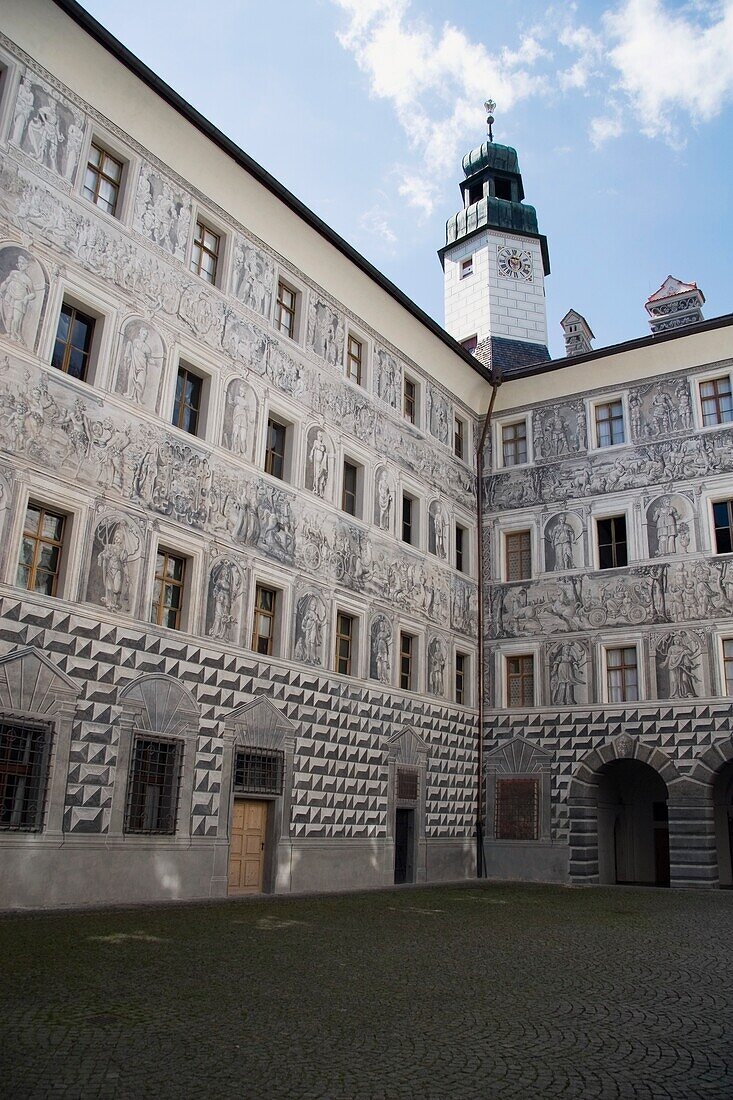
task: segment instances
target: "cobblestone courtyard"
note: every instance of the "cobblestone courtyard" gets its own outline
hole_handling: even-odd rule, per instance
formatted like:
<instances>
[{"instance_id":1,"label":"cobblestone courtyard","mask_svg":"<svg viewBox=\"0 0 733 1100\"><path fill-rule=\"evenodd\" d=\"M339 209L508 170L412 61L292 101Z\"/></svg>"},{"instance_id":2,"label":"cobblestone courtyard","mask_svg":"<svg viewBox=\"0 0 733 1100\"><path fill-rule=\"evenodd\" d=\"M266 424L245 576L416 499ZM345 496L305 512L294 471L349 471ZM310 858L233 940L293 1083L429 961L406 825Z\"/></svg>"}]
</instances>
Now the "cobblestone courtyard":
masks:
<instances>
[{"instance_id":1,"label":"cobblestone courtyard","mask_svg":"<svg viewBox=\"0 0 733 1100\"><path fill-rule=\"evenodd\" d=\"M0 921L1 1097L230 1097L253 1098L549 1097L730 1098L733 1094L733 894L620 889L572 890L552 887L473 885L344 896L5 918Z\"/></svg>"}]
</instances>

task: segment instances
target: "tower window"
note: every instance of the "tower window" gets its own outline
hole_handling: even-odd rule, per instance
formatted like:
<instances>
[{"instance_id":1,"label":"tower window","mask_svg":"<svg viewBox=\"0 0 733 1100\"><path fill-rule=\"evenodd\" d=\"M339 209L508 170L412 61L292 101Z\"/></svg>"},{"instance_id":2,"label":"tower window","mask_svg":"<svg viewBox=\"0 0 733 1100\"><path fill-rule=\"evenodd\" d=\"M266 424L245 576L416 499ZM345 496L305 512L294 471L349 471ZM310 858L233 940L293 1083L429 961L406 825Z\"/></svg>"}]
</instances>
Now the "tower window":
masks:
<instances>
[{"instance_id":1,"label":"tower window","mask_svg":"<svg viewBox=\"0 0 733 1100\"><path fill-rule=\"evenodd\" d=\"M480 201L483 197L483 184L475 184L468 188L467 194L468 198L467 205L470 206Z\"/></svg>"},{"instance_id":2,"label":"tower window","mask_svg":"<svg viewBox=\"0 0 733 1100\"><path fill-rule=\"evenodd\" d=\"M476 351L478 340L476 334L461 341L461 347L468 352L472 354Z\"/></svg>"},{"instance_id":3,"label":"tower window","mask_svg":"<svg viewBox=\"0 0 733 1100\"><path fill-rule=\"evenodd\" d=\"M512 194L511 181L507 179L496 179L494 182L494 193L497 198L510 201L512 200Z\"/></svg>"},{"instance_id":4,"label":"tower window","mask_svg":"<svg viewBox=\"0 0 733 1100\"><path fill-rule=\"evenodd\" d=\"M472 275L474 270L473 265L473 255L462 260L460 264L460 278L463 279Z\"/></svg>"}]
</instances>

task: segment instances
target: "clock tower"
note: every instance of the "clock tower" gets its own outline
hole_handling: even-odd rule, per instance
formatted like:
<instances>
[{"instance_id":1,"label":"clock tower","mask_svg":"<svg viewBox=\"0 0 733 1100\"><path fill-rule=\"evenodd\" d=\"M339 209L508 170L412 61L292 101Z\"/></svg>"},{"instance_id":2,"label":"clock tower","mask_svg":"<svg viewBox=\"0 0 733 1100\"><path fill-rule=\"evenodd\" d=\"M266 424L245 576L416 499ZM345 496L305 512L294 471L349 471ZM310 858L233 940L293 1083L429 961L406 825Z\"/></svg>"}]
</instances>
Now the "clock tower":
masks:
<instances>
[{"instance_id":1,"label":"clock tower","mask_svg":"<svg viewBox=\"0 0 733 1100\"><path fill-rule=\"evenodd\" d=\"M446 222L446 244L438 251L444 271L446 330L481 360L514 375L533 362L548 359L544 278L550 271L546 237L538 232L536 210L524 202L524 191L516 149L493 142L493 103L487 102L489 139L465 155L462 164L465 178L460 184L464 207Z\"/></svg>"}]
</instances>

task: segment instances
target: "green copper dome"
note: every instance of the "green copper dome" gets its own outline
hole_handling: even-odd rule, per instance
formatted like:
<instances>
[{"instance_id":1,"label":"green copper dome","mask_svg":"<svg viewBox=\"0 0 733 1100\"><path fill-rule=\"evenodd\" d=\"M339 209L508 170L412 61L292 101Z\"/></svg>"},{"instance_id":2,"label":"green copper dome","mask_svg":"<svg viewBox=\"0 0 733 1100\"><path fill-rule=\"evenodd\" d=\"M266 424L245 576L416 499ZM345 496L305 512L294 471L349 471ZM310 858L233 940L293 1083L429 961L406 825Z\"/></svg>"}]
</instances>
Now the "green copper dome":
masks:
<instances>
[{"instance_id":1,"label":"green copper dome","mask_svg":"<svg viewBox=\"0 0 733 1100\"><path fill-rule=\"evenodd\" d=\"M450 244L485 226L538 235L537 215L534 207L523 203L518 203L492 197L484 198L448 219L446 226L446 244Z\"/></svg>"},{"instance_id":2,"label":"green copper dome","mask_svg":"<svg viewBox=\"0 0 733 1100\"><path fill-rule=\"evenodd\" d=\"M514 148L487 141L463 156L462 165L465 176L469 177L487 169L518 175L520 171L517 152Z\"/></svg>"}]
</instances>

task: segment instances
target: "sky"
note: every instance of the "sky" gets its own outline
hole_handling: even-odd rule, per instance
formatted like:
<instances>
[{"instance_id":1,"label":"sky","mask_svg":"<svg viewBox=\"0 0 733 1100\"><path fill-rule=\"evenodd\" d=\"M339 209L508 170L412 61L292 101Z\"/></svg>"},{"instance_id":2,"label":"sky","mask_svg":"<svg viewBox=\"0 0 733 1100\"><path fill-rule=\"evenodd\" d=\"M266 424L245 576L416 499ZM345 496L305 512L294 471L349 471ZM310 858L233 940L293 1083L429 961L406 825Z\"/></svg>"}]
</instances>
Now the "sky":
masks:
<instances>
[{"instance_id":1,"label":"sky","mask_svg":"<svg viewBox=\"0 0 733 1100\"><path fill-rule=\"evenodd\" d=\"M285 0L83 0L89 11L150 67L361 252L439 322L443 321L442 271L436 253L445 240L445 220L460 208L461 157L486 138L484 99L496 100L495 140L517 148L527 202L536 207L541 232L547 234L552 272L546 281L550 351L555 357L564 353L560 320L570 307L587 317L598 347L649 334L644 302L669 274L697 283L706 296L705 318L733 312L733 240L730 217L733 195L733 0L615 0L552 4L537 0Z\"/></svg>"}]
</instances>

